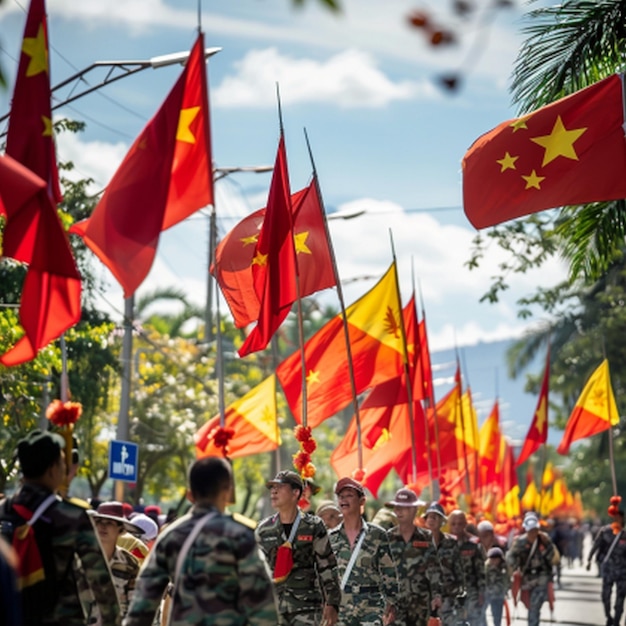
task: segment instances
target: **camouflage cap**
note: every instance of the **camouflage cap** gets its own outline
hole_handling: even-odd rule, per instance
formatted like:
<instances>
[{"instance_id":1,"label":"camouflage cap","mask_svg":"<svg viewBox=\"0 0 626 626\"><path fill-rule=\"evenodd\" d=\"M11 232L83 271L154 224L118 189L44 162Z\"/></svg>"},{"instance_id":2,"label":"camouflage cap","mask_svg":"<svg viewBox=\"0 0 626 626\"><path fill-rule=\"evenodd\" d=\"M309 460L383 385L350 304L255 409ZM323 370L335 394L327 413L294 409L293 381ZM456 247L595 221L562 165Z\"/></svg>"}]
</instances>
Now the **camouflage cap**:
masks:
<instances>
[{"instance_id":1,"label":"camouflage cap","mask_svg":"<svg viewBox=\"0 0 626 626\"><path fill-rule=\"evenodd\" d=\"M61 435L47 431L37 429L32 431L17 444L17 455L23 475L27 478L37 478L43 475L46 470L58 459L61 452L65 447L65 440Z\"/></svg>"},{"instance_id":2,"label":"camouflage cap","mask_svg":"<svg viewBox=\"0 0 626 626\"><path fill-rule=\"evenodd\" d=\"M342 490L346 488L350 488L356 491L360 497L365 496L365 490L363 486L358 482L354 479L350 477L341 478L336 484L334 492L338 495Z\"/></svg>"},{"instance_id":3,"label":"camouflage cap","mask_svg":"<svg viewBox=\"0 0 626 626\"><path fill-rule=\"evenodd\" d=\"M299 488L302 492L303 488L303 482L300 476L296 472L289 470L284 470L279 472L278 472L275 478L266 482L266 486L268 489L275 485L284 484L288 484L295 488Z\"/></svg>"}]
</instances>

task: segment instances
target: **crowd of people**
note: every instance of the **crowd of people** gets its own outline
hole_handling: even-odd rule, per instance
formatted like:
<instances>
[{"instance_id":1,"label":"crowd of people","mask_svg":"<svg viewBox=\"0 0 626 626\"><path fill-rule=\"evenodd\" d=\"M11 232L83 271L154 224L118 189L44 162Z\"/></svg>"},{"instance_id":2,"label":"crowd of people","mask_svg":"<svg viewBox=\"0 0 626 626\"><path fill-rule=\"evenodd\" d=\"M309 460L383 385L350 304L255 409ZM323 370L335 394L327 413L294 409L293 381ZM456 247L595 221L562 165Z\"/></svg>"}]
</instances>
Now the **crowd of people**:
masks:
<instances>
[{"instance_id":1,"label":"crowd of people","mask_svg":"<svg viewBox=\"0 0 626 626\"><path fill-rule=\"evenodd\" d=\"M582 558L582 551L572 552L577 537L560 524L545 525L534 512L525 514L518 532L500 535L488 519L477 520L461 510L446 511L440 502L422 503L414 491L403 486L370 523L365 516L367 493L361 484L349 476L337 480L333 500L322 500L314 510L309 504L318 487L291 470L282 471L266 483L273 514L258 523L228 511L234 487L229 461L211 456L194 462L188 474L189 511L177 519L163 519L157 506L136 511L129 505L111 501L88 506L57 495L66 475L63 437L49 432L33 431L16 448L23 480L17 492L0 501L0 624L20 626L71 626L83 624L138 626L199 625L312 626L426 626L430 624L486 626L488 612L493 625L500 626L511 599L527 605L529 626L538 626L543 603L553 601L553 583L563 559ZM603 581L602 596L609 626L620 624L626 592L626 537L621 510L614 524L599 530L588 558L589 567L595 556ZM617 587L614 607L610 607L612 586Z\"/></svg>"}]
</instances>

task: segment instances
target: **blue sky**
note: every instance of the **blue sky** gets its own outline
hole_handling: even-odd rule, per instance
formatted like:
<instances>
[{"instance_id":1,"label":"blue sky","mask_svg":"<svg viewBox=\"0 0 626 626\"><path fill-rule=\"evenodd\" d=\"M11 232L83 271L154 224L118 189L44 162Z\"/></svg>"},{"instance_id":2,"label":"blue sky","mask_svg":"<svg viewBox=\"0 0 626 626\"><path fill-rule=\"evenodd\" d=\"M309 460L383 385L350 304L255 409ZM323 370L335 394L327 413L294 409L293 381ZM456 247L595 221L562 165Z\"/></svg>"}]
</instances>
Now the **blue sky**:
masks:
<instances>
[{"instance_id":1,"label":"blue sky","mask_svg":"<svg viewBox=\"0 0 626 626\"><path fill-rule=\"evenodd\" d=\"M433 350L519 336L529 324L516 318L515 301L539 285L553 285L565 274L557 261L537 272L511 278L511 288L497 306L478 303L504 256L492 249L477 272L465 268L475 231L461 209L461 159L475 138L515 114L507 88L521 36L522 4L498 12L489 29L479 29L474 18L459 26L459 45L439 50L428 46L420 32L407 27L407 14L424 6L443 23L460 23L435 1L342 0L343 14L334 15L312 0L301 10L294 10L289 0L204 0L201 20L207 45L223 48L208 63L214 160L217 167L273 164L279 132L275 90L280 85L292 189L304 187L312 174L302 130L306 128L312 145L327 211L366 210L360 218L330 222L341 278L380 277L391 262L390 230L395 243L404 298L410 296L412 265L424 298ZM144 59L191 48L197 28L196 0L48 0L52 85L97 60ZM57 115L87 121L87 131L79 136L60 136L57 148L59 159L75 162L77 175L94 177L94 192L104 187L136 135L159 107L181 70L179 66L143 71L57 111ZM153 270L138 293L169 284L183 287L198 304L205 301L207 245L206 219L199 214L165 234ZM265 204L270 174L236 174L218 183L216 206L222 235L241 217ZM5 0L0 7L0 61L12 87L25 17L26 0ZM435 84L435 77L461 66L478 40L487 45L456 94L445 93ZM348 304L374 285L372 278L353 281L344 288ZM121 291L111 277L107 300L119 311L123 310ZM0 115L9 110L10 91L0 93ZM331 291L321 297L330 304L338 303ZM482 10L492 1L477 0L475 4Z\"/></svg>"}]
</instances>

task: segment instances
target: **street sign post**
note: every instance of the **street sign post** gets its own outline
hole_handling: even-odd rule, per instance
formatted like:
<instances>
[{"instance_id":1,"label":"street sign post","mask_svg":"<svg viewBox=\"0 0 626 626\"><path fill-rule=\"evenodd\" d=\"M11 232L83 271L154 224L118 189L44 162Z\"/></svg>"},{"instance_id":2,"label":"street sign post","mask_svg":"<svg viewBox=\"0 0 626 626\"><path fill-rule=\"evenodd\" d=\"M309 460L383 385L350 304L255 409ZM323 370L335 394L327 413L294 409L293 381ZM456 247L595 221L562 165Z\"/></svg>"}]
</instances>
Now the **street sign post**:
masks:
<instances>
[{"instance_id":1,"label":"street sign post","mask_svg":"<svg viewBox=\"0 0 626 626\"><path fill-rule=\"evenodd\" d=\"M138 444L125 441L114 440L109 443L109 477L114 480L132 483L137 482L138 456Z\"/></svg>"}]
</instances>

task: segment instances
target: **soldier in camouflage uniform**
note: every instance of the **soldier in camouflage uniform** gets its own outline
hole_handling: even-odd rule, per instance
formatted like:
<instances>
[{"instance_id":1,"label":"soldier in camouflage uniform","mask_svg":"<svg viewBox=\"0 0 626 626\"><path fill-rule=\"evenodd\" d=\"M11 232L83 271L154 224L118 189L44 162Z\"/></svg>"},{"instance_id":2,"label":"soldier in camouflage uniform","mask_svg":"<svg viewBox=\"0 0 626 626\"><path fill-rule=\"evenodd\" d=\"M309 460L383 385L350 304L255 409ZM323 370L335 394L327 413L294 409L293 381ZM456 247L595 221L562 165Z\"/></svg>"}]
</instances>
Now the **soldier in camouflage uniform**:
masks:
<instances>
[{"instance_id":1,"label":"soldier in camouflage uniform","mask_svg":"<svg viewBox=\"0 0 626 626\"><path fill-rule=\"evenodd\" d=\"M274 479L265 484L270 490L271 505L278 512L259 523L256 532L257 541L273 574L281 626L316 626L322 623L332 626L336 623L341 595L337 574L336 559L330 546L327 529L320 518L310 513L303 513L298 506L304 484L299 475L292 471L281 471ZM293 564L280 572L282 560L278 553L285 554L286 550Z\"/></svg>"},{"instance_id":2,"label":"soldier in camouflage uniform","mask_svg":"<svg viewBox=\"0 0 626 626\"><path fill-rule=\"evenodd\" d=\"M17 455L23 475L23 484L16 494L0 502L0 517L3 535L10 542L16 528L23 525L48 500L48 505L33 524L34 538L42 561L45 578L39 582L25 586L22 590L22 608L23 626L76 626L85 624L85 617L79 596L78 579L83 577L92 592L106 626L119 623L119 608L108 567L86 509L54 496L65 480L66 468L63 452L65 441L60 435L35 430L18 443Z\"/></svg>"},{"instance_id":3,"label":"soldier in camouflage uniform","mask_svg":"<svg viewBox=\"0 0 626 626\"><path fill-rule=\"evenodd\" d=\"M393 622L396 615L396 601L400 591L395 567L386 532L378 526L366 523L362 517L361 510L365 503L365 491L361 484L351 478L343 478L338 481L335 490L343 517L342 524L330 532L331 546L337 558L338 569L341 580L342 596L338 622L340 626L379 626Z\"/></svg>"},{"instance_id":4,"label":"soldier in camouflage uniform","mask_svg":"<svg viewBox=\"0 0 626 626\"><path fill-rule=\"evenodd\" d=\"M464 606L464 612L465 618L471 626L479 626L482 620L483 607L485 594L485 554L482 547L477 538L473 538L467 531L467 519L465 513L460 510L455 510L449 516L448 520L450 533L457 538L463 568L467 594Z\"/></svg>"},{"instance_id":5,"label":"soldier in camouflage uniform","mask_svg":"<svg viewBox=\"0 0 626 626\"><path fill-rule=\"evenodd\" d=\"M271 583L255 542L253 530L224 512L232 491L232 475L229 463L222 458L208 457L195 461L189 472L190 499L194 502L191 511L169 526L161 533L140 571L136 584L135 593L123 626L151 626L165 591L171 580L173 585L170 620L171 626L195 625L200 626L275 626L278 618Z\"/></svg>"},{"instance_id":6,"label":"soldier in camouflage uniform","mask_svg":"<svg viewBox=\"0 0 626 626\"><path fill-rule=\"evenodd\" d=\"M510 572L504 558L504 554L501 548L495 546L488 549L485 565L485 606L490 606L493 619L494 626L501 626L502 615L505 598L510 588ZM486 612L483 612L483 624L486 624Z\"/></svg>"},{"instance_id":7,"label":"soldier in camouflage uniform","mask_svg":"<svg viewBox=\"0 0 626 626\"><path fill-rule=\"evenodd\" d=\"M394 500L385 504L388 508L392 507L397 519L398 525L387 531L392 554L398 575L400 587L400 595L397 602L397 616L395 624L399 626L426 626L433 607L441 603L440 592L438 588L438 562L430 531L415 525L415 519L418 509L419 502L416 492L404 487L396 492Z\"/></svg>"},{"instance_id":8,"label":"soldier in camouflage uniform","mask_svg":"<svg viewBox=\"0 0 626 626\"><path fill-rule=\"evenodd\" d=\"M597 559L599 563L602 580L602 599L608 626L619 625L623 611L626 594L626 533L624 529L624 512L620 510L613 524L602 527L596 536L588 558L587 567L589 571L593 557L597 552ZM614 615L611 617L611 596L613 584L616 588Z\"/></svg>"},{"instance_id":9,"label":"soldier in camouflage uniform","mask_svg":"<svg viewBox=\"0 0 626 626\"><path fill-rule=\"evenodd\" d=\"M431 531L438 562L438 582L441 594L441 605L438 607L443 626L451 626L457 622L462 611L462 606L466 592L464 574L459 547L456 538L449 534L442 532L441 528L446 523L447 519L442 506L437 502L432 502L423 515L426 527Z\"/></svg>"},{"instance_id":10,"label":"soldier in camouflage uniform","mask_svg":"<svg viewBox=\"0 0 626 626\"><path fill-rule=\"evenodd\" d=\"M527 513L522 524L526 532L515 539L506 556L507 563L513 571L521 573L521 591L529 594L528 607L528 626L539 626L541 607L548 597L548 586L552 578L552 563L555 552L554 545L547 534L539 531L539 521L535 513Z\"/></svg>"}]
</instances>

